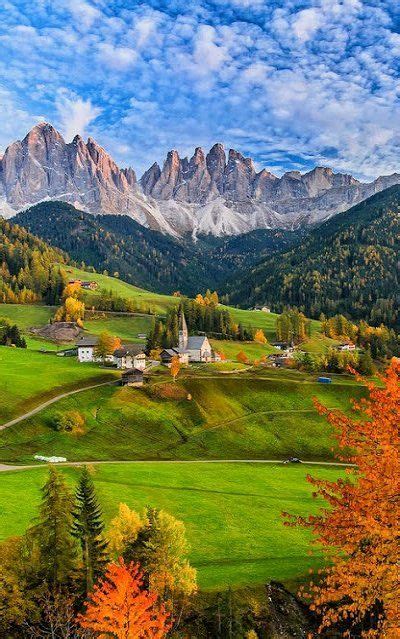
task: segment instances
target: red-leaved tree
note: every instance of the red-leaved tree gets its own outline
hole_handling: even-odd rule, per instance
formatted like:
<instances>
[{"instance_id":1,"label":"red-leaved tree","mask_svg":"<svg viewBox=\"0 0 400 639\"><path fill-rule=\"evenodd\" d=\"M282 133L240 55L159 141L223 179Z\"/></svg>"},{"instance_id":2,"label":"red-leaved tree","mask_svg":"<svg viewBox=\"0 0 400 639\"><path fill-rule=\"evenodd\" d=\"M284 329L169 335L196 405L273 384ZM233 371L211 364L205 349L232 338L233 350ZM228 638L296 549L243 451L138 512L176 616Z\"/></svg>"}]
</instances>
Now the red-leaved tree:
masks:
<instances>
[{"instance_id":1,"label":"red-leaved tree","mask_svg":"<svg viewBox=\"0 0 400 639\"><path fill-rule=\"evenodd\" d=\"M85 613L78 616L78 622L84 628L119 639L163 639L171 626L168 620L169 614L162 603L158 603L157 594L152 594L143 588L142 576L139 570L139 566L134 564L126 565L121 558L118 563L109 564L105 577L94 589L87 604Z\"/></svg>"},{"instance_id":2,"label":"red-leaved tree","mask_svg":"<svg viewBox=\"0 0 400 639\"><path fill-rule=\"evenodd\" d=\"M287 524L304 526L312 531L318 545L322 545L327 552L329 561L328 568L320 572L320 583L311 583L304 595L312 600L311 608L321 615L320 632L337 624L342 628L342 636L382 637L396 639L400 638L400 597L399 564L400 478L400 360L394 359L379 383L364 382L369 392L368 397L352 403L358 414L356 418L334 411L329 411L316 401L316 406L334 428L339 447L338 458L355 465L347 470L347 476L336 481L326 481L308 476L308 480L315 488L314 496L324 499L328 504L319 513L305 518L288 516Z\"/></svg>"}]
</instances>

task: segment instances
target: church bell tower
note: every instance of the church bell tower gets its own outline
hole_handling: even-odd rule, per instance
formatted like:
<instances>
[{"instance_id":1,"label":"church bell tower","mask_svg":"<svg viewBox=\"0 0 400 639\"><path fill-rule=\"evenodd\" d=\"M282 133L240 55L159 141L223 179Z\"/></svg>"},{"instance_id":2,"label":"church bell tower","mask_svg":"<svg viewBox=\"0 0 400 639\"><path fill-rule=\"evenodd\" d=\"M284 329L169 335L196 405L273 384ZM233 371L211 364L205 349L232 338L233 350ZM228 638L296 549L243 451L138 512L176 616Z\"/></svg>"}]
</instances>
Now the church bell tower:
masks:
<instances>
[{"instance_id":1,"label":"church bell tower","mask_svg":"<svg viewBox=\"0 0 400 639\"><path fill-rule=\"evenodd\" d=\"M182 352L187 350L188 342L188 331L186 322L185 317L183 311L182 311L180 315L179 326L179 348Z\"/></svg>"}]
</instances>

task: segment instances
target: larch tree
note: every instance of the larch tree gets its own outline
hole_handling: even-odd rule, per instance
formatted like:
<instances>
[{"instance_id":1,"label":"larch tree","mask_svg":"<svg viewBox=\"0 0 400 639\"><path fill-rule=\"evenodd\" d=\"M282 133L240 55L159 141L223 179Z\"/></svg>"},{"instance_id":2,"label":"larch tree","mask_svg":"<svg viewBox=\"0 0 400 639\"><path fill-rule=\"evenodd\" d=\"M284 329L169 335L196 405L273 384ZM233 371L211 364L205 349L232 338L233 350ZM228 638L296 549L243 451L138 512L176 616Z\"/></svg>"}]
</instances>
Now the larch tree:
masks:
<instances>
[{"instance_id":1,"label":"larch tree","mask_svg":"<svg viewBox=\"0 0 400 639\"><path fill-rule=\"evenodd\" d=\"M143 588L143 580L137 564L126 565L122 559L117 563L109 564L105 577L95 588L86 606L86 611L78 617L78 622L82 627L100 634L120 639L161 639L165 637L170 627L167 613L163 604L158 602L158 596L154 593L150 593Z\"/></svg>"},{"instance_id":2,"label":"larch tree","mask_svg":"<svg viewBox=\"0 0 400 639\"><path fill-rule=\"evenodd\" d=\"M75 496L76 504L73 513L73 523L72 532L81 546L85 586L86 594L90 591L94 582L102 573L107 562L108 557L107 552L107 542L104 536L104 525L101 508L96 497L94 485L87 466L85 466L83 470L77 487Z\"/></svg>"},{"instance_id":3,"label":"larch tree","mask_svg":"<svg viewBox=\"0 0 400 639\"><path fill-rule=\"evenodd\" d=\"M111 521L107 536L109 541L110 550L118 556L121 555L127 544L136 541L138 534L143 525L143 521L137 512L129 508L127 504L120 502L117 516Z\"/></svg>"},{"instance_id":4,"label":"larch tree","mask_svg":"<svg viewBox=\"0 0 400 639\"><path fill-rule=\"evenodd\" d=\"M143 524L135 540L127 545L123 554L125 560L139 563L144 573L149 590L156 593L166 602L173 615L175 624L179 623L183 608L188 598L197 591L196 571L189 563L187 557L189 549L184 524L167 512L153 508L147 508L143 516Z\"/></svg>"},{"instance_id":5,"label":"larch tree","mask_svg":"<svg viewBox=\"0 0 400 639\"><path fill-rule=\"evenodd\" d=\"M368 390L368 397L353 402L358 418L329 410L316 402L319 412L325 415L335 430L339 448L338 459L354 464L353 468L348 469L346 478L330 481L308 477L315 490L314 495L325 500L328 505L317 514L306 517L288 517L287 524L304 526L313 532L316 543L327 551L329 563L317 584L312 582L304 595L312 600L311 606L321 617L320 632L337 625L344 628L342 636L353 636L354 631L369 639L381 637L396 639L400 636L400 618L399 614L400 588L398 562L399 552L400 490L400 439L399 426L400 404L400 360L393 359L380 383L364 382Z\"/></svg>"},{"instance_id":6,"label":"larch tree","mask_svg":"<svg viewBox=\"0 0 400 639\"><path fill-rule=\"evenodd\" d=\"M254 341L259 343L261 344L265 344L267 343L267 339L262 329L257 329L254 336Z\"/></svg>"},{"instance_id":7,"label":"larch tree","mask_svg":"<svg viewBox=\"0 0 400 639\"><path fill-rule=\"evenodd\" d=\"M177 377L179 373L181 368L181 365L178 354L172 357L172 358L170 366L170 371L172 377L175 382Z\"/></svg>"}]
</instances>

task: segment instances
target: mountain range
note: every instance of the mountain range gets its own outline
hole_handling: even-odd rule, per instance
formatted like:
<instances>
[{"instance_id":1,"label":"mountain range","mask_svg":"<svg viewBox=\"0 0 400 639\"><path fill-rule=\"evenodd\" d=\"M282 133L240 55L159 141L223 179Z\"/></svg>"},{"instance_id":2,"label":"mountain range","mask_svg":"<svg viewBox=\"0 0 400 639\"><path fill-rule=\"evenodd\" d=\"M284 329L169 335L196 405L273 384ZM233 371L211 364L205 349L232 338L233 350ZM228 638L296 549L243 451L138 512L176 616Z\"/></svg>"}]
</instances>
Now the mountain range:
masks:
<instances>
[{"instance_id":1,"label":"mountain range","mask_svg":"<svg viewBox=\"0 0 400 639\"><path fill-rule=\"evenodd\" d=\"M362 183L350 175L337 173L326 167L318 167L304 174L292 170L279 177L266 170L257 171L252 160L231 148L227 155L222 144L215 144L207 154L198 147L191 158L181 158L176 150L169 151L162 168L155 162L138 181L133 168L120 168L103 148L90 137L86 142L78 135L69 144L52 125L43 122L35 126L23 140L11 143L0 160L0 212L7 218L33 204L47 200L62 200L93 214L127 215L142 226L176 237L221 236L238 235L259 229L294 229L311 226L346 210L355 204L394 184L400 183L400 174L380 177L369 183Z\"/></svg>"},{"instance_id":2,"label":"mountain range","mask_svg":"<svg viewBox=\"0 0 400 639\"><path fill-rule=\"evenodd\" d=\"M296 306L312 317L318 317L322 312L329 316L340 313L357 320L365 319L375 325L383 324L400 327L400 185L395 185L369 198L337 217L330 219L311 231L297 247L264 258L231 281L228 288L230 302L242 304L269 304L278 312L286 306Z\"/></svg>"}]
</instances>

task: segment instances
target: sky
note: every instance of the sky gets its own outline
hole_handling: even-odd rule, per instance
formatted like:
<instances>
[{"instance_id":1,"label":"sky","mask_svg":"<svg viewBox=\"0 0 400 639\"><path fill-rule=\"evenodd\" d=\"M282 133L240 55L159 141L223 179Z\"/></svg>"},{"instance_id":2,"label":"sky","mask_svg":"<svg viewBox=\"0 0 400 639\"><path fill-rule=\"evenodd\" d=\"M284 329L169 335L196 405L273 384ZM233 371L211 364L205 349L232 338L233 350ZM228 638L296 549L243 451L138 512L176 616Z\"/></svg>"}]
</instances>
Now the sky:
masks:
<instances>
[{"instance_id":1,"label":"sky","mask_svg":"<svg viewBox=\"0 0 400 639\"><path fill-rule=\"evenodd\" d=\"M139 175L155 161L162 162L168 150L176 148L182 156L192 154L196 145L208 149L217 141L251 156L259 169L266 168L279 175L288 170L306 171L320 164L367 179L400 170L400 4L395 0L153 0L141 1L102 0L2 0L0 14L0 151L13 141L24 137L27 131L39 121L49 121L70 141L76 133L95 138L121 166L132 166Z\"/></svg>"}]
</instances>

